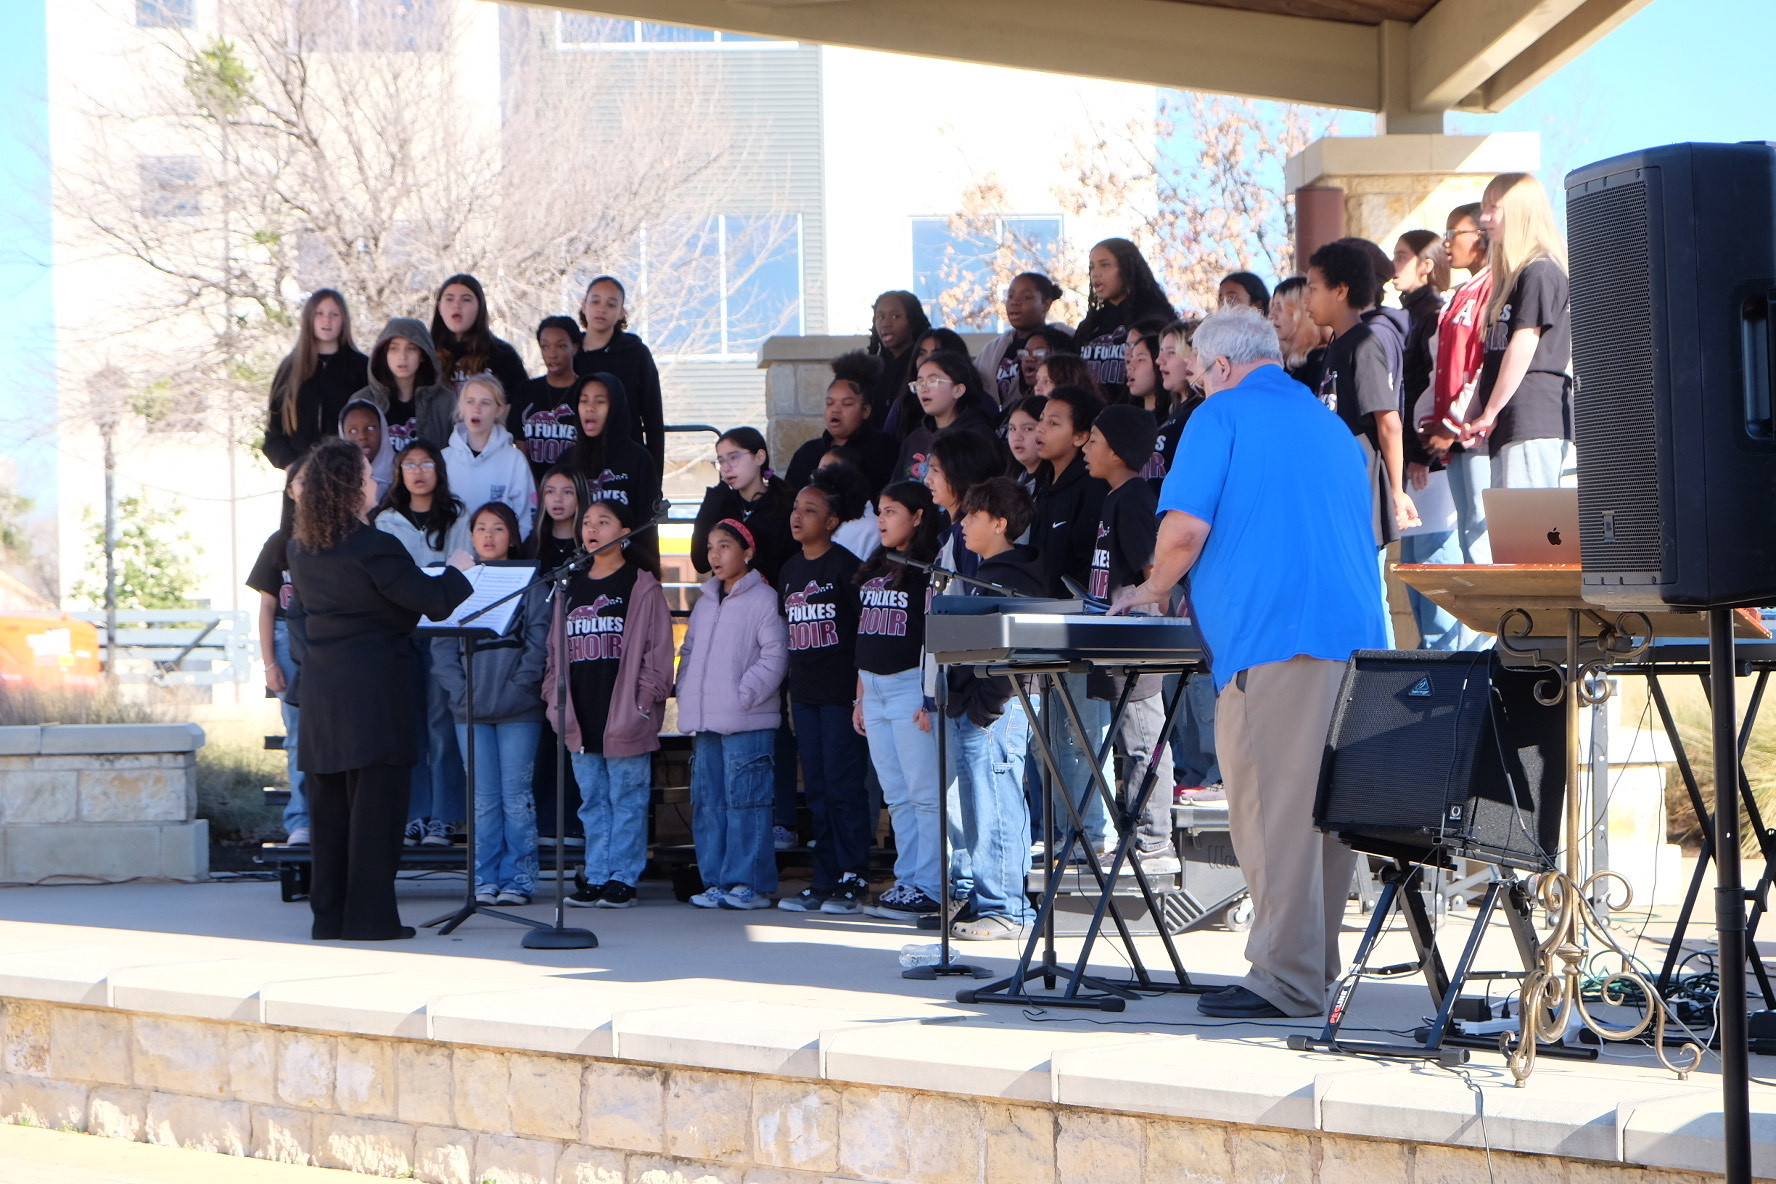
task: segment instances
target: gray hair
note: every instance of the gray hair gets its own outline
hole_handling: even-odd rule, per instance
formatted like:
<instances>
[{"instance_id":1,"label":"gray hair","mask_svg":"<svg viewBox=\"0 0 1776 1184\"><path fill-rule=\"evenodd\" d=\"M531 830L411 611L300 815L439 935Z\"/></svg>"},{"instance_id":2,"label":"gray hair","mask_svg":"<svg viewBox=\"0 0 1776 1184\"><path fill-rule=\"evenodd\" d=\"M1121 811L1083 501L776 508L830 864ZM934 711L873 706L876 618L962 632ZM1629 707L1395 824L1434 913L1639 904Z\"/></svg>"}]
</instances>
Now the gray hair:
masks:
<instances>
[{"instance_id":1,"label":"gray hair","mask_svg":"<svg viewBox=\"0 0 1776 1184\"><path fill-rule=\"evenodd\" d=\"M1200 361L1205 367L1216 358L1225 356L1235 367L1263 361L1281 363L1281 350L1275 328L1258 309L1241 306L1229 306L1217 310L1204 320L1195 332L1192 343Z\"/></svg>"}]
</instances>

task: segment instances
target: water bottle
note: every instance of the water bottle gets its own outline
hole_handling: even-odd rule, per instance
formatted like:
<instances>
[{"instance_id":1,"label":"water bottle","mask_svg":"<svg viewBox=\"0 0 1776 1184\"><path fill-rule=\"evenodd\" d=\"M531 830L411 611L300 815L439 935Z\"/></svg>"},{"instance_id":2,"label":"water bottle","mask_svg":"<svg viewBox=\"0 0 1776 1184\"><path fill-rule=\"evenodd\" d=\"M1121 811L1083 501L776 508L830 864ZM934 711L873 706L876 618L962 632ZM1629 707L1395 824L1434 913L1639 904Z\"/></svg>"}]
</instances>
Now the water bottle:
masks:
<instances>
[{"instance_id":1,"label":"water bottle","mask_svg":"<svg viewBox=\"0 0 1776 1184\"><path fill-rule=\"evenodd\" d=\"M910 969L915 967L936 965L941 961L942 949L940 944L911 943L902 947L899 957L900 963L904 968Z\"/></svg>"}]
</instances>

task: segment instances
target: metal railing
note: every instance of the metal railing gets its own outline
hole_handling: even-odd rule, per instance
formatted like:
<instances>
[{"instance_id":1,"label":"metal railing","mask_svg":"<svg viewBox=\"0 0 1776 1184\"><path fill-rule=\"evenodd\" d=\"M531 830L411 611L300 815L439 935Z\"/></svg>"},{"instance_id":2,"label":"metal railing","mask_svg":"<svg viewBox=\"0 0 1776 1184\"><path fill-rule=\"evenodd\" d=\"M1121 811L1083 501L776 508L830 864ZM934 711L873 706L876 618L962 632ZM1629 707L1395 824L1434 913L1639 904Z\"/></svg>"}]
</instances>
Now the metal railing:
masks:
<instances>
[{"instance_id":1,"label":"metal railing","mask_svg":"<svg viewBox=\"0 0 1776 1184\"><path fill-rule=\"evenodd\" d=\"M106 613L102 611L74 611L67 615L97 626L102 655L116 654L116 675L121 682L164 686L199 686L250 681L256 648L252 615L245 611L197 609L120 610L115 614L118 628L114 639L106 639Z\"/></svg>"}]
</instances>

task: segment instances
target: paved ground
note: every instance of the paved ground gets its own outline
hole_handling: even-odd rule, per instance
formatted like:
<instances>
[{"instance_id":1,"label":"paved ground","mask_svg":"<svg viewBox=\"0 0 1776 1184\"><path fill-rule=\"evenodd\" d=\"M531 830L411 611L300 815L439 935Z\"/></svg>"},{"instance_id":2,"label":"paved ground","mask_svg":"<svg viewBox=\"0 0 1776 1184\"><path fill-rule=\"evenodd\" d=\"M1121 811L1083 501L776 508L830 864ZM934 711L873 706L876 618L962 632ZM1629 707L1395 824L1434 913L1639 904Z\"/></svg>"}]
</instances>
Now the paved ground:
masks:
<instances>
[{"instance_id":1,"label":"paved ground","mask_svg":"<svg viewBox=\"0 0 1776 1184\"><path fill-rule=\"evenodd\" d=\"M364 1179L355 1173L288 1165L82 1135L0 1124L0 1180L7 1184L343 1184Z\"/></svg>"}]
</instances>

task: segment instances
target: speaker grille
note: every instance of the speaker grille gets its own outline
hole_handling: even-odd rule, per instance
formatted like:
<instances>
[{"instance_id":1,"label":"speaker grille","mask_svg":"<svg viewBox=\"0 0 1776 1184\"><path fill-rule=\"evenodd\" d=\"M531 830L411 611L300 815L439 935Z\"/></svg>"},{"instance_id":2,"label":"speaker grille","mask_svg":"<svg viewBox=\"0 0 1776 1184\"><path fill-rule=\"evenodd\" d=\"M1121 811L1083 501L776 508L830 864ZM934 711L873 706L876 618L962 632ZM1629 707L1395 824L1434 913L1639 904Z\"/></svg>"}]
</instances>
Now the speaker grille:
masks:
<instances>
[{"instance_id":1,"label":"speaker grille","mask_svg":"<svg viewBox=\"0 0 1776 1184\"><path fill-rule=\"evenodd\" d=\"M1661 573L1663 549L1657 455L1657 381L1655 346L1660 330L1655 319L1648 183L1642 179L1610 185L1571 197L1568 206L1573 337L1575 442L1578 450L1582 562L1587 573Z\"/></svg>"}]
</instances>

